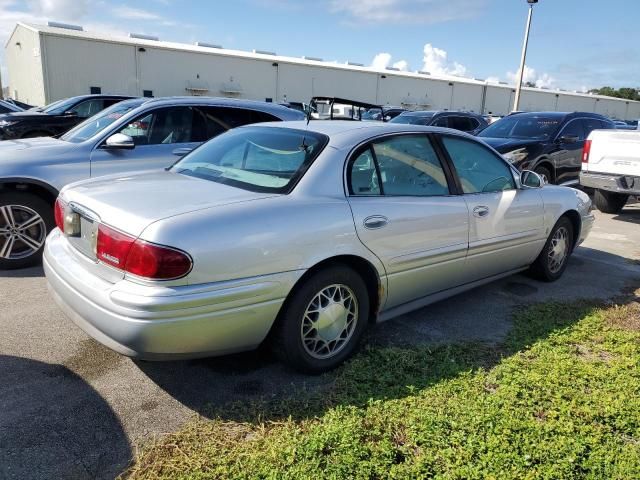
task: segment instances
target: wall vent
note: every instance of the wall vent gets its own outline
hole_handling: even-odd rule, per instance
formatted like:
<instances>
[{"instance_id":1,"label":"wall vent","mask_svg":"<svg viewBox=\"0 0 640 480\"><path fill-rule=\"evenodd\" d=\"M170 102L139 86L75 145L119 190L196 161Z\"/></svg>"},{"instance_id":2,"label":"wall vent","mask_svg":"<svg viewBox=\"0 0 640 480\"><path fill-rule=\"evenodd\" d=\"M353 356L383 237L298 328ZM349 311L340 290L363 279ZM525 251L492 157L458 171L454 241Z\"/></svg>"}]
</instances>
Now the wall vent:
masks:
<instances>
[{"instance_id":1,"label":"wall vent","mask_svg":"<svg viewBox=\"0 0 640 480\"><path fill-rule=\"evenodd\" d=\"M301 57L306 60L321 62L323 61L323 59L318 57L306 56Z\"/></svg>"},{"instance_id":2,"label":"wall vent","mask_svg":"<svg viewBox=\"0 0 640 480\"><path fill-rule=\"evenodd\" d=\"M262 50L253 49L253 53L255 54L268 55L272 56L276 56L276 53L274 52Z\"/></svg>"},{"instance_id":3,"label":"wall vent","mask_svg":"<svg viewBox=\"0 0 640 480\"><path fill-rule=\"evenodd\" d=\"M134 33L129 33L129 38L136 39L148 40L155 41L159 41L159 37L151 35Z\"/></svg>"},{"instance_id":4,"label":"wall vent","mask_svg":"<svg viewBox=\"0 0 640 480\"><path fill-rule=\"evenodd\" d=\"M212 48L217 49L221 49L223 48L222 45L214 44L203 42L196 42L195 45L201 47Z\"/></svg>"},{"instance_id":5,"label":"wall vent","mask_svg":"<svg viewBox=\"0 0 640 480\"><path fill-rule=\"evenodd\" d=\"M364 67L364 64L362 63L347 61L347 65L353 66Z\"/></svg>"},{"instance_id":6,"label":"wall vent","mask_svg":"<svg viewBox=\"0 0 640 480\"><path fill-rule=\"evenodd\" d=\"M52 21L48 21L47 24L48 27L60 28L65 29L79 31L84 31L83 27L78 25L64 23Z\"/></svg>"}]
</instances>

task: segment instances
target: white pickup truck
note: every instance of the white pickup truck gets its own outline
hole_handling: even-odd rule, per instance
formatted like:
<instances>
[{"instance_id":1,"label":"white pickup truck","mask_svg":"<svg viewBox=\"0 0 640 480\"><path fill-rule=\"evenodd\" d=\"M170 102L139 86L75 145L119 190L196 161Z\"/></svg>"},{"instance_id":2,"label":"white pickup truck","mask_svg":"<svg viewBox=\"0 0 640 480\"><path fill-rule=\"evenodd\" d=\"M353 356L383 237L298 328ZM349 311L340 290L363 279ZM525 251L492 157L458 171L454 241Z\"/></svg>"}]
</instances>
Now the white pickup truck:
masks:
<instances>
[{"instance_id":1,"label":"white pickup truck","mask_svg":"<svg viewBox=\"0 0 640 480\"><path fill-rule=\"evenodd\" d=\"M584 146L582 160L582 170L580 176L580 184L585 187L595 188L594 197L595 206L601 211L607 213L619 213L627 202L630 196L640 196L640 131L602 130L594 130L588 137Z\"/></svg>"}]
</instances>

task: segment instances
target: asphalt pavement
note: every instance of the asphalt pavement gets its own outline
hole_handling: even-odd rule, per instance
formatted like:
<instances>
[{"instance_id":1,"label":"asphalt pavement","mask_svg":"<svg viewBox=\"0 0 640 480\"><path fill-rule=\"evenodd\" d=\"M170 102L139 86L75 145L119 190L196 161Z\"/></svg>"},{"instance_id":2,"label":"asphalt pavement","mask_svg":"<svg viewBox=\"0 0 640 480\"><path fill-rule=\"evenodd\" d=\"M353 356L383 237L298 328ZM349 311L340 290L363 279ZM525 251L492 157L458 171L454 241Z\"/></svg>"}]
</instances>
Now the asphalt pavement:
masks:
<instances>
[{"instance_id":1,"label":"asphalt pavement","mask_svg":"<svg viewBox=\"0 0 640 480\"><path fill-rule=\"evenodd\" d=\"M165 363L134 362L99 345L71 323L50 299L41 268L0 273L0 479L112 478L125 468L137 446L165 433L174 431L196 415L209 415L212 407L265 395L278 395L302 387L314 389L331 380L326 377L308 377L290 372L264 351L203 360ZM435 343L470 341L498 342L509 331L512 313L534 302L616 298L627 288L640 286L640 204L627 207L621 215L606 215L598 212L595 227L587 241L576 250L562 279L552 284L540 283L523 275L514 276L460 295L374 327L367 341L386 344Z\"/></svg>"}]
</instances>

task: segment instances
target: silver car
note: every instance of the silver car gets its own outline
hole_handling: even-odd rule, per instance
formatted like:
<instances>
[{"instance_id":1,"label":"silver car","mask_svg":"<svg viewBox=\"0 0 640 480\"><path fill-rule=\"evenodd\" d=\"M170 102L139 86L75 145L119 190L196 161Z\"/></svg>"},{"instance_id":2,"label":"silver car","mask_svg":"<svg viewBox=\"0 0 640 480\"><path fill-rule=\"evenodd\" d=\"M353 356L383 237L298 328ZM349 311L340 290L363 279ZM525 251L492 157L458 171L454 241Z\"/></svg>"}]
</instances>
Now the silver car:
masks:
<instances>
[{"instance_id":1,"label":"silver car","mask_svg":"<svg viewBox=\"0 0 640 480\"><path fill-rule=\"evenodd\" d=\"M48 236L43 263L53 296L66 314L92 337L124 355L155 360L208 356L252 349L268 339L288 365L307 372L322 372L338 365L352 354L367 326L528 268L546 282L559 279L574 248L584 240L592 226L591 202L586 194L569 188L543 185L541 178L532 172L518 173L494 150L461 131L400 124L310 121L242 127L223 134L196 149L167 171L105 178L73 184L62 191L56 207L57 228Z\"/></svg>"},{"instance_id":2,"label":"silver car","mask_svg":"<svg viewBox=\"0 0 640 480\"><path fill-rule=\"evenodd\" d=\"M175 155L182 155L207 140L231 128L252 123L280 120L293 120L305 118L302 112L274 104L244 100L198 97L172 97L154 99L142 98L123 101L95 115L59 138L35 138L0 142L0 269L22 268L39 262L47 233L54 227L53 206L60 189L68 183L102 175L168 167L178 159Z\"/></svg>"}]
</instances>

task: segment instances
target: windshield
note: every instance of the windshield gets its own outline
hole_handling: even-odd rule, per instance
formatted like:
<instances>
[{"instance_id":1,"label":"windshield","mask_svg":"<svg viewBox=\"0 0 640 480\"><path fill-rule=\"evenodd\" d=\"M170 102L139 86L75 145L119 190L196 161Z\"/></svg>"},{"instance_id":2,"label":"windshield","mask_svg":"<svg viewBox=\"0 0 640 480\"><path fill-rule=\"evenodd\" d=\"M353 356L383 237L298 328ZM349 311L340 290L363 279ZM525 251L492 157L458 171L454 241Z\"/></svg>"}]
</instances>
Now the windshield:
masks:
<instances>
[{"instance_id":1,"label":"windshield","mask_svg":"<svg viewBox=\"0 0 640 480\"><path fill-rule=\"evenodd\" d=\"M79 143L91 138L102 131L110 125L130 111L136 108L145 101L141 99L137 99L118 103L106 109L81 123L69 131L60 139L72 143Z\"/></svg>"},{"instance_id":2,"label":"windshield","mask_svg":"<svg viewBox=\"0 0 640 480\"><path fill-rule=\"evenodd\" d=\"M515 115L513 116L505 117L500 120L495 122L482 131L478 136L480 137L501 138L532 139L542 140L551 138L555 134L559 127L561 122L560 118Z\"/></svg>"},{"instance_id":3,"label":"windshield","mask_svg":"<svg viewBox=\"0 0 640 480\"><path fill-rule=\"evenodd\" d=\"M50 114L59 114L63 113L73 107L77 102L76 97L71 99L65 99L54 102L46 106L42 107L37 110Z\"/></svg>"},{"instance_id":4,"label":"windshield","mask_svg":"<svg viewBox=\"0 0 640 480\"><path fill-rule=\"evenodd\" d=\"M382 109L377 108L373 108L368 110L362 114L362 119L365 120L382 120L382 113L383 113Z\"/></svg>"},{"instance_id":5,"label":"windshield","mask_svg":"<svg viewBox=\"0 0 640 480\"><path fill-rule=\"evenodd\" d=\"M406 124L419 125L428 125L433 117L433 114L415 115L403 115L401 114L395 118L390 121L390 123Z\"/></svg>"},{"instance_id":6,"label":"windshield","mask_svg":"<svg viewBox=\"0 0 640 480\"><path fill-rule=\"evenodd\" d=\"M327 137L316 133L285 128L245 127L229 131L209 141L186 156L172 167L171 171L256 192L277 193L288 193L302 176L329 140Z\"/></svg>"}]
</instances>

